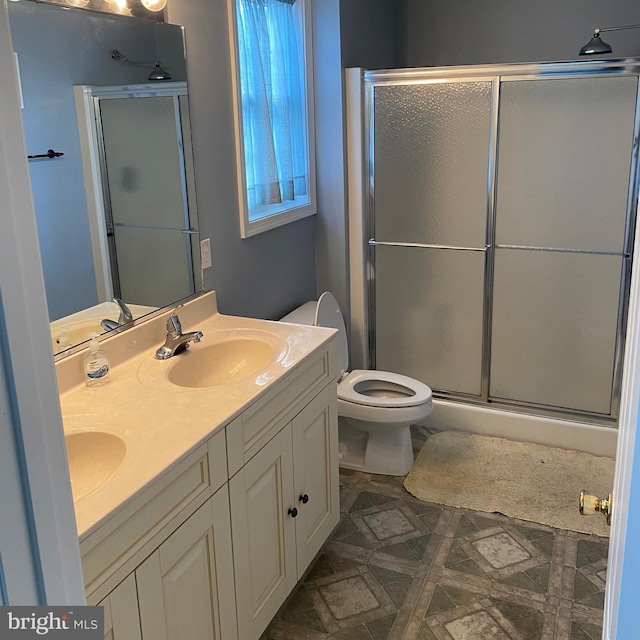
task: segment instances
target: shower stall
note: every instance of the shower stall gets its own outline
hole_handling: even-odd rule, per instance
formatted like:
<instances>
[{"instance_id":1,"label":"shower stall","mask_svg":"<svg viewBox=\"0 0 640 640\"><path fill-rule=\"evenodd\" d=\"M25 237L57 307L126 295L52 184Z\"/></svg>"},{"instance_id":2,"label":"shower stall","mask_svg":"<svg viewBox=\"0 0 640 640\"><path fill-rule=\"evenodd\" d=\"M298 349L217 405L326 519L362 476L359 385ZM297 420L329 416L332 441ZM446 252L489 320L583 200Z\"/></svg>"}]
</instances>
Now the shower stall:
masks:
<instances>
[{"instance_id":1,"label":"shower stall","mask_svg":"<svg viewBox=\"0 0 640 640\"><path fill-rule=\"evenodd\" d=\"M442 403L494 409L600 426L615 426L618 413L637 198L639 60L620 60L358 72L362 131L363 219L350 227L352 248L355 234L363 244L361 288L363 308L359 315L352 274L352 303L356 327L368 352L362 359L369 366L410 375L429 385Z\"/></svg>"}]
</instances>

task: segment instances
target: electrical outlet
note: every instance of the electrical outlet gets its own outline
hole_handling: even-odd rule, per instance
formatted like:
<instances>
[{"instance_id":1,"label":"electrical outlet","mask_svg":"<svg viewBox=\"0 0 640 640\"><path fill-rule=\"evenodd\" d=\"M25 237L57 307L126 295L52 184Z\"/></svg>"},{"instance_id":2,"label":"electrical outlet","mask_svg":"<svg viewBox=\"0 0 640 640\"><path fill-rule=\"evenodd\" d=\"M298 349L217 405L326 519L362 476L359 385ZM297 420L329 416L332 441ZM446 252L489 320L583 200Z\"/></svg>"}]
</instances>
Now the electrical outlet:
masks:
<instances>
[{"instance_id":1,"label":"electrical outlet","mask_svg":"<svg viewBox=\"0 0 640 640\"><path fill-rule=\"evenodd\" d=\"M200 243L201 255L201 268L204 269L212 267L211 255L210 238L202 239Z\"/></svg>"}]
</instances>

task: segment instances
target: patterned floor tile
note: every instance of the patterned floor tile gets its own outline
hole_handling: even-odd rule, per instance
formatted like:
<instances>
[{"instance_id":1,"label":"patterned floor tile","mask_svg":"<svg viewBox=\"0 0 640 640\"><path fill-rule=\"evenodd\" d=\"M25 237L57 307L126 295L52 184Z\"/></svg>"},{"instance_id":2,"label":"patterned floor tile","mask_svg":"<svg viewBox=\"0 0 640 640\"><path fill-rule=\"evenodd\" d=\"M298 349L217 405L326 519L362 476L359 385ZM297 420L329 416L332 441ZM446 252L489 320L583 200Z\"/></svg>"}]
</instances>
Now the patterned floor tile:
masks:
<instances>
[{"instance_id":1,"label":"patterned floor tile","mask_svg":"<svg viewBox=\"0 0 640 640\"><path fill-rule=\"evenodd\" d=\"M605 539L557 529L534 523L514 520L500 514L483 513L422 502L407 494L402 484L404 479L340 470L342 518L297 591L282 608L262 637L268 640L600 640L609 542ZM416 453L432 433L425 428L412 428L413 442Z\"/></svg>"},{"instance_id":2,"label":"patterned floor tile","mask_svg":"<svg viewBox=\"0 0 640 640\"><path fill-rule=\"evenodd\" d=\"M365 612L380 608L380 604L371 591L362 577L358 577L350 578L320 587L319 591L334 617L339 620Z\"/></svg>"}]
</instances>

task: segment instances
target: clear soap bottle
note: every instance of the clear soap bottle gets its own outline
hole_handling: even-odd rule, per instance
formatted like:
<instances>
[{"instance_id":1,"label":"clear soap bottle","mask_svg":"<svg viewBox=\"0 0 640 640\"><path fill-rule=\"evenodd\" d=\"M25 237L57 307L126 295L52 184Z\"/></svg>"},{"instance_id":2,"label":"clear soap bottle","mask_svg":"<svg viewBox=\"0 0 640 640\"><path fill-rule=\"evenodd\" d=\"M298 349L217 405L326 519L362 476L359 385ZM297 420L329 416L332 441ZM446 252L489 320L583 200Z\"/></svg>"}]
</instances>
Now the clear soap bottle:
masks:
<instances>
[{"instance_id":1,"label":"clear soap bottle","mask_svg":"<svg viewBox=\"0 0 640 640\"><path fill-rule=\"evenodd\" d=\"M88 352L85 356L83 361L84 367L84 375L86 386L96 386L104 384L109 381L110 365L108 357L104 350L100 349L96 334L92 334Z\"/></svg>"}]
</instances>

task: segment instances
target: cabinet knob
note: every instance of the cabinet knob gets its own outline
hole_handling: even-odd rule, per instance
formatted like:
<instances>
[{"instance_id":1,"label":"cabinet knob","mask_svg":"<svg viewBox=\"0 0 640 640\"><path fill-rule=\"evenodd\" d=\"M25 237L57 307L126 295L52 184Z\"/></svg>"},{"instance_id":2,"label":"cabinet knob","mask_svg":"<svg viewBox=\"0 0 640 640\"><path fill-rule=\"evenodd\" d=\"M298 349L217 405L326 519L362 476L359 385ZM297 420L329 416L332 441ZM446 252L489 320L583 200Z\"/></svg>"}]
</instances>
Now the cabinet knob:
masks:
<instances>
[{"instance_id":1,"label":"cabinet knob","mask_svg":"<svg viewBox=\"0 0 640 640\"><path fill-rule=\"evenodd\" d=\"M299 501L304 504L307 504L309 500L309 496L307 494L303 494L299 496Z\"/></svg>"},{"instance_id":2,"label":"cabinet knob","mask_svg":"<svg viewBox=\"0 0 640 640\"><path fill-rule=\"evenodd\" d=\"M298 515L298 511L296 507L292 507L294 508L289 508L288 513L292 518L294 518Z\"/></svg>"}]
</instances>

